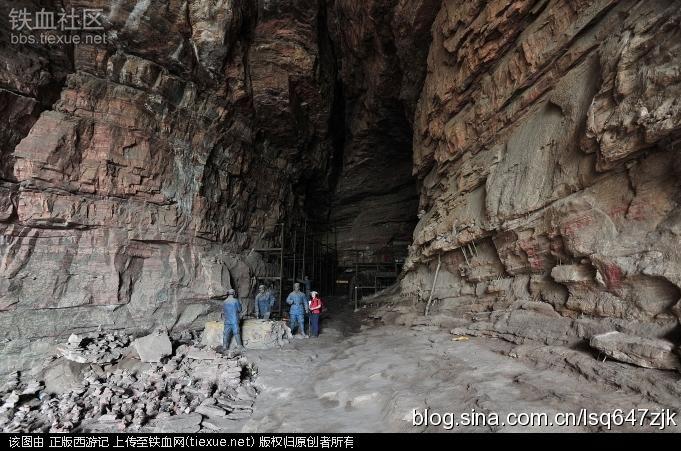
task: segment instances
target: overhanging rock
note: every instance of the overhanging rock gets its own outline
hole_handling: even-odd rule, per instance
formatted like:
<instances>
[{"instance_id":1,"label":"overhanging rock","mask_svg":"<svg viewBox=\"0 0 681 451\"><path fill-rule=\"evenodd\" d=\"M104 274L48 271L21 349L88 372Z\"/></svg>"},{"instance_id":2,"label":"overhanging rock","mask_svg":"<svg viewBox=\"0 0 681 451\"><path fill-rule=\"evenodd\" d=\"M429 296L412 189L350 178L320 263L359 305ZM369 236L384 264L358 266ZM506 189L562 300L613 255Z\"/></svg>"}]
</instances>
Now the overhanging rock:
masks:
<instances>
[{"instance_id":1,"label":"overhanging rock","mask_svg":"<svg viewBox=\"0 0 681 451\"><path fill-rule=\"evenodd\" d=\"M590 346L604 353L608 356L614 359L646 368L652 368L672 370L681 370L681 361L674 351L672 343L663 340L643 338L625 334L620 332L614 331L592 337L590 341Z\"/></svg>"}]
</instances>

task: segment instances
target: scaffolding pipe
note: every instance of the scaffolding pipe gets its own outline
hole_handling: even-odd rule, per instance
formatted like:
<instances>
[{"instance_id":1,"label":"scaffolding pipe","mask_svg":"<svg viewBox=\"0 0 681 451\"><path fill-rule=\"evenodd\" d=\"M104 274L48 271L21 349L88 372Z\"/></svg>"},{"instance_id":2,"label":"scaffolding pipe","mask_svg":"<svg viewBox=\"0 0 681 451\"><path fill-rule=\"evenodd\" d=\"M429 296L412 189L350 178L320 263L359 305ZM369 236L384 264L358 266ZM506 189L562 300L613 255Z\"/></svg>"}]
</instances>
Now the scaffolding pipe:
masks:
<instances>
[{"instance_id":1,"label":"scaffolding pipe","mask_svg":"<svg viewBox=\"0 0 681 451\"><path fill-rule=\"evenodd\" d=\"M283 295L284 297L283 288L284 266L284 226L282 222L280 225L281 228L280 233L280 250L279 287L279 307L278 312L280 317L284 316L283 315Z\"/></svg>"},{"instance_id":2,"label":"scaffolding pipe","mask_svg":"<svg viewBox=\"0 0 681 451\"><path fill-rule=\"evenodd\" d=\"M321 261L322 255L320 243L316 239L314 242L314 246L316 254L316 259L315 257L316 264L314 273L315 281L319 282L321 280L323 267Z\"/></svg>"},{"instance_id":3,"label":"scaffolding pipe","mask_svg":"<svg viewBox=\"0 0 681 451\"><path fill-rule=\"evenodd\" d=\"M377 262L376 265L376 271L374 275L374 293L375 295L378 291L378 280L379 266Z\"/></svg>"},{"instance_id":4,"label":"scaffolding pipe","mask_svg":"<svg viewBox=\"0 0 681 451\"><path fill-rule=\"evenodd\" d=\"M295 285L296 281L296 264L297 242L297 230L298 229L294 230L294 236L292 254L293 261L292 265L292 280Z\"/></svg>"},{"instance_id":5,"label":"scaffolding pipe","mask_svg":"<svg viewBox=\"0 0 681 451\"><path fill-rule=\"evenodd\" d=\"M311 275L316 281L315 268L315 241L313 237L311 245L312 247L312 262Z\"/></svg>"},{"instance_id":6,"label":"scaffolding pipe","mask_svg":"<svg viewBox=\"0 0 681 451\"><path fill-rule=\"evenodd\" d=\"M358 275L358 264L359 252L356 252L355 267L354 275L355 295L355 310L357 310L357 300L358 302L357 295L357 287L359 282Z\"/></svg>"},{"instance_id":7,"label":"scaffolding pipe","mask_svg":"<svg viewBox=\"0 0 681 451\"><path fill-rule=\"evenodd\" d=\"M301 280L306 274L306 262L307 240L307 219L305 219L304 225L303 246L302 255L302 259Z\"/></svg>"},{"instance_id":8,"label":"scaffolding pipe","mask_svg":"<svg viewBox=\"0 0 681 451\"><path fill-rule=\"evenodd\" d=\"M331 292L333 285L333 280L334 276L333 269L333 264L331 260L330 254L331 254L330 240L328 230L325 236L327 251L327 262L328 268L326 282L327 282L326 289L327 292Z\"/></svg>"}]
</instances>

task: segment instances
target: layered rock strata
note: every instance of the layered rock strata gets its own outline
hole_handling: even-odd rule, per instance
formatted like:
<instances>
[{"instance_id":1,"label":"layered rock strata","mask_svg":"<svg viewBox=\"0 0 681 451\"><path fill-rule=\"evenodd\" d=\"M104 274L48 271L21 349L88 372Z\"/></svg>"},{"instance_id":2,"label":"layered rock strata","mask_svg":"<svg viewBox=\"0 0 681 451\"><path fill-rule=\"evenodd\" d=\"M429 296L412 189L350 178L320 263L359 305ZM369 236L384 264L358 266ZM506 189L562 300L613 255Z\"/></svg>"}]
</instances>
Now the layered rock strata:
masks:
<instances>
[{"instance_id":1,"label":"layered rock strata","mask_svg":"<svg viewBox=\"0 0 681 451\"><path fill-rule=\"evenodd\" d=\"M439 259L441 267L433 292L435 311L469 321L455 332L501 337L519 343L532 339L549 344L576 344L601 333L616 330L635 336L667 339L678 345L681 289L681 241L679 141L681 134L681 109L677 100L681 91L681 50L679 28L681 12L678 2L590 1L444 1L433 26L433 41L428 58L428 73L415 115L414 170L421 184L420 208L425 211L417 226L402 287L403 293L428 299Z\"/></svg>"},{"instance_id":2,"label":"layered rock strata","mask_svg":"<svg viewBox=\"0 0 681 451\"><path fill-rule=\"evenodd\" d=\"M4 331L0 354L17 357L2 360L0 372L17 369L41 353L56 338L100 328L143 332L161 326L176 329L200 324L220 306L209 300L233 287L247 297L258 256L250 252L281 221L301 216L305 193L299 188L311 172L327 173L331 143L328 127L335 82L334 64L327 51L325 28L319 26L324 5L316 1L255 2L242 0L200 1L67 1L48 5L27 1L2 6L0 85L1 109L0 146L0 328ZM37 35L41 32L10 28L10 7L27 11L101 8L107 44L65 44L55 47L12 44L12 34Z\"/></svg>"}]
</instances>

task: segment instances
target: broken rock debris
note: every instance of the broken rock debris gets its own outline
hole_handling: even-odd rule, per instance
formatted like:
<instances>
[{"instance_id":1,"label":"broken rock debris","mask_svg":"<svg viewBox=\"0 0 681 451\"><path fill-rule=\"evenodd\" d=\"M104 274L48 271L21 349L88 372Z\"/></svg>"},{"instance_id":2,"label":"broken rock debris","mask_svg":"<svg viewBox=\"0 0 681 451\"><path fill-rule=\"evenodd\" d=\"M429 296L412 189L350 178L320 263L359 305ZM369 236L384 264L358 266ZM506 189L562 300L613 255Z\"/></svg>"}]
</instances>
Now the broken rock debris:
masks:
<instances>
[{"instance_id":1,"label":"broken rock debris","mask_svg":"<svg viewBox=\"0 0 681 451\"><path fill-rule=\"evenodd\" d=\"M0 391L0 429L4 432L181 432L218 431L229 429L235 420L247 418L252 414L252 407L258 392L252 383L257 370L242 355L229 358L203 347L194 335L181 335L175 342L176 349L173 354L173 343L166 333L156 332L131 342L131 338L117 333L96 333L85 336L71 335L67 343L57 347L59 358L80 362L83 369L79 383L59 393L50 392L42 381L32 380L17 372L10 374ZM112 348L120 352L113 353Z\"/></svg>"},{"instance_id":2,"label":"broken rock debris","mask_svg":"<svg viewBox=\"0 0 681 451\"><path fill-rule=\"evenodd\" d=\"M58 355L75 362L82 363L109 363L119 359L122 357L132 338L123 332L115 331L109 332L99 332L91 334L86 337L75 334L71 334L66 344L59 345L57 348Z\"/></svg>"}]
</instances>

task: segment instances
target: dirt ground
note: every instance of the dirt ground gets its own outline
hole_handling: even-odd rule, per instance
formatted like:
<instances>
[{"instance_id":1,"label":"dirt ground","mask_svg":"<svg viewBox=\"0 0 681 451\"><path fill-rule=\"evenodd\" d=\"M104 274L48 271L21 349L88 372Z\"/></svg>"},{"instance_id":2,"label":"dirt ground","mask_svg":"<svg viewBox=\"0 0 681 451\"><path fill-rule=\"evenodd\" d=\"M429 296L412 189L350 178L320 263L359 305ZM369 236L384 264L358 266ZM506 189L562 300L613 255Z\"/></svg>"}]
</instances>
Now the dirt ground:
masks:
<instances>
[{"instance_id":1,"label":"dirt ground","mask_svg":"<svg viewBox=\"0 0 681 451\"><path fill-rule=\"evenodd\" d=\"M259 369L257 384L261 391L256 401L252 418L233 424L237 432L474 432L497 431L510 432L643 431L660 430L657 422L664 423L666 416L651 413L641 420L644 410L664 412L665 407L638 393L587 380L579 375L556 369L541 369L532 363L508 357L511 344L498 340L478 338L457 341L445 330L373 325L364 320L366 312L354 313L341 298L331 303L330 314L322 323L322 335L316 339L297 339L285 349L246 352ZM573 426L547 424L556 420L567 420L566 416L553 416L566 412L587 416L599 414L600 424ZM508 424L515 419L524 424L533 421L534 425L523 426ZM678 431L677 427L665 427L666 431ZM604 414L616 412L609 420ZM424 414L429 418L428 424L421 418ZM532 419L524 415L540 414Z\"/></svg>"}]
</instances>

